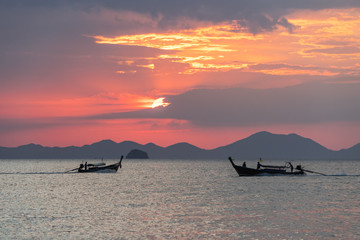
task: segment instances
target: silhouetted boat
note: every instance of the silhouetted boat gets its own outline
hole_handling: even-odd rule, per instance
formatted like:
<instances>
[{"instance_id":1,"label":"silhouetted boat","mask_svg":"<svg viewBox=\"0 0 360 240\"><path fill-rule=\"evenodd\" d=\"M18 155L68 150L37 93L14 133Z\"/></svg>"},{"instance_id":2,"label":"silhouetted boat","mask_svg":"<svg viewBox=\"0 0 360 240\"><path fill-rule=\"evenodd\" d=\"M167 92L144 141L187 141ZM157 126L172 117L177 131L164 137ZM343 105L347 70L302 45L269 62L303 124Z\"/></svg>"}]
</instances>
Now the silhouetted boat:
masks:
<instances>
[{"instance_id":1,"label":"silhouetted boat","mask_svg":"<svg viewBox=\"0 0 360 240\"><path fill-rule=\"evenodd\" d=\"M88 164L86 169L85 166L79 165L81 166L77 169L79 173L96 172L117 172L118 169L122 167L121 163L123 159L123 156L121 156L120 161L114 164L109 165L101 164Z\"/></svg>"},{"instance_id":2,"label":"silhouetted boat","mask_svg":"<svg viewBox=\"0 0 360 240\"><path fill-rule=\"evenodd\" d=\"M232 165L240 177L241 176L252 176L262 174L284 175L301 175L305 174L304 169L299 165L294 169L291 164L292 163L288 162L288 166L276 166L262 165L258 163L259 167L257 169L251 168L249 168L245 166L239 166L235 164L234 163L231 157L229 157L229 159Z\"/></svg>"}]
</instances>

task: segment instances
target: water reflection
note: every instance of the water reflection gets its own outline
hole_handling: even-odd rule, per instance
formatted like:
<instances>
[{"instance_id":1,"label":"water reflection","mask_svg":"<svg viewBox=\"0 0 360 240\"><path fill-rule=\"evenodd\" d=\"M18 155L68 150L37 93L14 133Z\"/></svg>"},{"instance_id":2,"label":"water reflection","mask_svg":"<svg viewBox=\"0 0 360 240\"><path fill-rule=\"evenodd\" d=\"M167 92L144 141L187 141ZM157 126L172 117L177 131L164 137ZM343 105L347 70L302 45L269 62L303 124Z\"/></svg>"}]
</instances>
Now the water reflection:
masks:
<instances>
[{"instance_id":1,"label":"water reflection","mask_svg":"<svg viewBox=\"0 0 360 240\"><path fill-rule=\"evenodd\" d=\"M341 168L346 173L355 176L330 176L308 175L303 177L269 176L245 178L240 178L225 158L224 162L218 161L201 162L197 161L176 162L172 161L127 161L118 173L112 174L90 173L92 174L62 173L58 169L69 169L73 162L46 161L34 163L23 162L19 165L13 162L0 162L3 172L0 176L0 231L4 238L81 239L85 238L110 239L122 238L129 239L171 239L175 238L186 239L322 239L355 239L359 237L357 227L359 220L359 176L355 174L353 169L358 166L358 162L341 163ZM332 174L331 169L336 169L337 162L323 171ZM312 163L312 169L318 169L324 163ZM336 175L340 172L332 172Z\"/></svg>"}]
</instances>

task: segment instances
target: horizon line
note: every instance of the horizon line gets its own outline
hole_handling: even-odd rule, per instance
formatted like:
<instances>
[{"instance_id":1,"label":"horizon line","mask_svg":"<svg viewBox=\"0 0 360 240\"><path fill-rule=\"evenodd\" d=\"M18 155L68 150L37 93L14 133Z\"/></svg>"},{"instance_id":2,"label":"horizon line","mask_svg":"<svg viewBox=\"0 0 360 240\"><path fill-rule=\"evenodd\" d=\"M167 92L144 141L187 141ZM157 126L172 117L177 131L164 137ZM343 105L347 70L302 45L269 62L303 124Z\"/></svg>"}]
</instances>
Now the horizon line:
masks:
<instances>
[{"instance_id":1,"label":"horizon line","mask_svg":"<svg viewBox=\"0 0 360 240\"><path fill-rule=\"evenodd\" d=\"M82 148L80 147L88 146L105 141L110 141L114 143L118 144L126 142L130 142L145 146L149 144L153 144L160 147L165 148L178 144L184 143L187 144L194 146L200 149L207 150L212 150L221 147L229 145L234 143L248 138L254 135L261 133L267 133L273 135L284 135L282 136L296 135L306 139L309 139L320 145L325 148L332 151L340 151L344 149L348 149L360 144L360 142L353 145L347 148L342 148L338 150L331 149L319 143L311 138L305 137L296 133L280 134L282 133L274 133L267 131L258 131L248 136L227 144L218 146L213 148L203 148L188 142L182 141L177 142L166 146L159 145L153 142L148 142L144 144L131 140L126 140L118 142L115 141L111 139L104 139L87 144L79 145L72 145L60 146L56 145L52 146L35 143L33 142L16 146L0 146L0 147L5 148L17 148L30 145L35 145L47 148L62 148L73 147L77 147Z\"/></svg>"}]
</instances>

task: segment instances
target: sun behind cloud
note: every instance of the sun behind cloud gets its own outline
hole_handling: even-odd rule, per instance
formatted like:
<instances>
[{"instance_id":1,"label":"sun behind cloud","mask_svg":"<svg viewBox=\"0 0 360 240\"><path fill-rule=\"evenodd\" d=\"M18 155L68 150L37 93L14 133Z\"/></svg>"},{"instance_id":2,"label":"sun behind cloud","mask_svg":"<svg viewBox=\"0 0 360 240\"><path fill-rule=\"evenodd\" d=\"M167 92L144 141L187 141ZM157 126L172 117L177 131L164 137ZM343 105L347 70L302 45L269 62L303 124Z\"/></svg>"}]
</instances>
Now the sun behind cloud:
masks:
<instances>
[{"instance_id":1,"label":"sun behind cloud","mask_svg":"<svg viewBox=\"0 0 360 240\"><path fill-rule=\"evenodd\" d=\"M152 107L152 108L156 108L161 106L163 107L165 107L171 104L169 103L164 102L165 98L163 97L159 98L158 98L153 102Z\"/></svg>"}]
</instances>

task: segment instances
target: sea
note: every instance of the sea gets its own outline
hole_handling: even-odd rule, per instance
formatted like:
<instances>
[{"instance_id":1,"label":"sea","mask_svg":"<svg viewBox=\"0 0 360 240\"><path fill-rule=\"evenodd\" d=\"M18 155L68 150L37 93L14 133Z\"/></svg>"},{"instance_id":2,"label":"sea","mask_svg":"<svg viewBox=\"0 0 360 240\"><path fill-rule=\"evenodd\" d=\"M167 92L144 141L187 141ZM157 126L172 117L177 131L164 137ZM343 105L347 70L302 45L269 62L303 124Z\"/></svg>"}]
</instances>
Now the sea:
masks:
<instances>
[{"instance_id":1,"label":"sea","mask_svg":"<svg viewBox=\"0 0 360 240\"><path fill-rule=\"evenodd\" d=\"M124 159L121 169L116 173L63 173L79 166L82 160L0 160L0 239L278 239L360 239L360 161L293 161L293 165L301 164L306 169L326 174L327 176L311 173L301 176L273 176L239 177L227 159L219 160L132 160ZM282 164L282 161L264 161L263 164ZM247 167L256 167L256 161L247 161ZM119 161L115 159L110 159L105 162L109 164ZM89 164L97 161L89 158ZM234 161L240 165L243 161Z\"/></svg>"}]
</instances>

